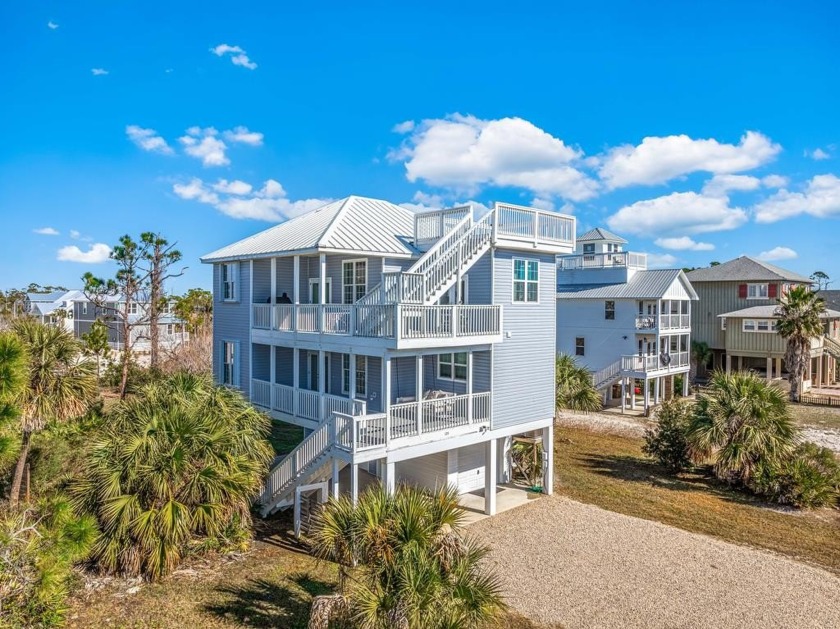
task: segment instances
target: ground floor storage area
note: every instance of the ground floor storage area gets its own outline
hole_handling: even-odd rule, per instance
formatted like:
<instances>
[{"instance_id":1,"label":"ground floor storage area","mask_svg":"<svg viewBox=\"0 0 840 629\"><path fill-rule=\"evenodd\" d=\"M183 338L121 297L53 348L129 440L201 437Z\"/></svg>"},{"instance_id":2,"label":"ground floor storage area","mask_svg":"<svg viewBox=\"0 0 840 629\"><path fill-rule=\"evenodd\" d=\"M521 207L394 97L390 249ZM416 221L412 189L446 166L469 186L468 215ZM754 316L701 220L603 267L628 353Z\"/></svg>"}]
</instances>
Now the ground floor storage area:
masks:
<instances>
[{"instance_id":1,"label":"ground floor storage area","mask_svg":"<svg viewBox=\"0 0 840 629\"><path fill-rule=\"evenodd\" d=\"M459 494L483 489L485 485L485 443L478 443L466 446L402 461L396 463L396 473L398 482L432 488L450 485L457 487Z\"/></svg>"}]
</instances>

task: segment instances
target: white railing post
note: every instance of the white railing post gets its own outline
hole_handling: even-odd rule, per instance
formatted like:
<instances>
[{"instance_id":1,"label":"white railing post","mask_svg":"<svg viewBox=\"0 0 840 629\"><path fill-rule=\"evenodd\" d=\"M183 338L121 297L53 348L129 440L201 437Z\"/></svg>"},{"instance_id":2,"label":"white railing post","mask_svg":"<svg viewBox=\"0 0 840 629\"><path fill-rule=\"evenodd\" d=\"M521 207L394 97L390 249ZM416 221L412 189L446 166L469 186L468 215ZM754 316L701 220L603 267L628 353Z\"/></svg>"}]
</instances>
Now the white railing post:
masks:
<instances>
[{"instance_id":1,"label":"white railing post","mask_svg":"<svg viewBox=\"0 0 840 629\"><path fill-rule=\"evenodd\" d=\"M474 423L473 392L473 351L469 349L467 356L467 419L469 424Z\"/></svg>"},{"instance_id":2,"label":"white railing post","mask_svg":"<svg viewBox=\"0 0 840 629\"><path fill-rule=\"evenodd\" d=\"M423 355L418 354L416 358L416 401L417 425L418 435L423 433L423 388L424 372L423 374L424 359Z\"/></svg>"},{"instance_id":3,"label":"white railing post","mask_svg":"<svg viewBox=\"0 0 840 629\"><path fill-rule=\"evenodd\" d=\"M394 338L399 341L402 337L402 304L396 304L393 310L394 322Z\"/></svg>"},{"instance_id":4,"label":"white railing post","mask_svg":"<svg viewBox=\"0 0 840 629\"><path fill-rule=\"evenodd\" d=\"M458 336L458 323L460 323L456 320L457 310L457 306L453 304L450 308L450 316L451 336L454 337Z\"/></svg>"}]
</instances>

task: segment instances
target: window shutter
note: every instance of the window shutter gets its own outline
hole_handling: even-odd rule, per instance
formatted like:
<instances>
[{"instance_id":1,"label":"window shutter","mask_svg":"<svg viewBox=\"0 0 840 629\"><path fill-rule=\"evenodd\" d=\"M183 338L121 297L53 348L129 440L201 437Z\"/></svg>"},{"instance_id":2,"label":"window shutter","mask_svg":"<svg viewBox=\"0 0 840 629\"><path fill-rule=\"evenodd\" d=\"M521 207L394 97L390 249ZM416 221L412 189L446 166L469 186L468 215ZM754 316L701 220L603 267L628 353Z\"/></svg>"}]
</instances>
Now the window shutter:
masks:
<instances>
[{"instance_id":1,"label":"window shutter","mask_svg":"<svg viewBox=\"0 0 840 629\"><path fill-rule=\"evenodd\" d=\"M771 283L768 287L768 297L771 298L776 298L777 296L777 289L778 285L773 283Z\"/></svg>"},{"instance_id":2,"label":"window shutter","mask_svg":"<svg viewBox=\"0 0 840 629\"><path fill-rule=\"evenodd\" d=\"M739 298L746 299L747 297L747 284L740 284L738 287L738 292Z\"/></svg>"}]
</instances>

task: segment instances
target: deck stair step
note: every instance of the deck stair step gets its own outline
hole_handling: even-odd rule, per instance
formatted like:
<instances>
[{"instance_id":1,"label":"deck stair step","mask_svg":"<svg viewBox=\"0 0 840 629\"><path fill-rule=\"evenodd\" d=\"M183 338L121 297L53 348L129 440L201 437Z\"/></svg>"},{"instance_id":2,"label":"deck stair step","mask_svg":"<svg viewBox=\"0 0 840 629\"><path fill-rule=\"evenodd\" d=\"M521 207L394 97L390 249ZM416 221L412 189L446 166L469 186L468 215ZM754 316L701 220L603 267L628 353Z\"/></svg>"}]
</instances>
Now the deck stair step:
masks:
<instances>
[{"instance_id":1,"label":"deck stair step","mask_svg":"<svg viewBox=\"0 0 840 629\"><path fill-rule=\"evenodd\" d=\"M592 374L592 380L594 388L598 390L605 388L617 380L621 375L621 360L619 360Z\"/></svg>"}]
</instances>

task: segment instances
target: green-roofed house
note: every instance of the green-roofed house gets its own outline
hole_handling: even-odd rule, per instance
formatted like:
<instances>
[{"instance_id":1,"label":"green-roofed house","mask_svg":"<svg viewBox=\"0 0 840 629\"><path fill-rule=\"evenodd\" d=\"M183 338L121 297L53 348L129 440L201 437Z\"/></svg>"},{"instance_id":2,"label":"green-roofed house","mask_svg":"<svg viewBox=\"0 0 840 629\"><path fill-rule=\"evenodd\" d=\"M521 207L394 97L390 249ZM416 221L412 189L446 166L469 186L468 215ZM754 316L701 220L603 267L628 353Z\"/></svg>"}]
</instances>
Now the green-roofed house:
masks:
<instances>
[{"instance_id":1,"label":"green-roofed house","mask_svg":"<svg viewBox=\"0 0 840 629\"><path fill-rule=\"evenodd\" d=\"M694 341L707 343L713 352L713 367L730 371L734 369L751 369L765 373L768 379L781 378L786 344L776 331L778 299L794 286L802 285L810 287L812 282L809 278L749 256L742 256L726 263L691 271L687 275L699 298L699 302L691 313L691 327ZM840 353L840 312L829 308L824 315L824 336L813 340L811 349L812 363L803 381L803 390L837 381Z\"/></svg>"}]
</instances>

